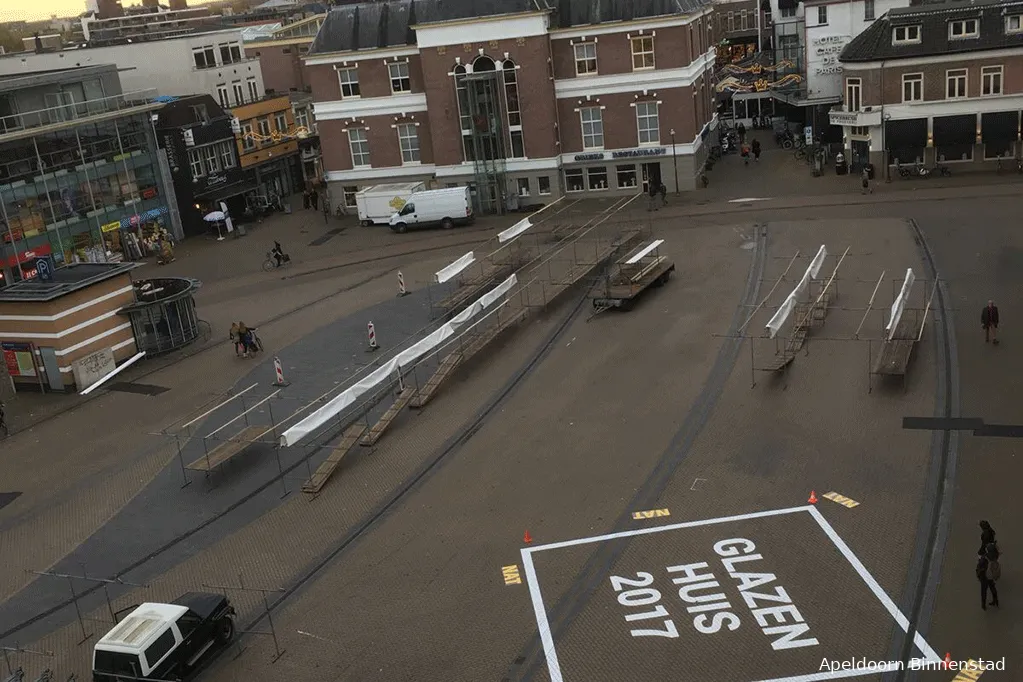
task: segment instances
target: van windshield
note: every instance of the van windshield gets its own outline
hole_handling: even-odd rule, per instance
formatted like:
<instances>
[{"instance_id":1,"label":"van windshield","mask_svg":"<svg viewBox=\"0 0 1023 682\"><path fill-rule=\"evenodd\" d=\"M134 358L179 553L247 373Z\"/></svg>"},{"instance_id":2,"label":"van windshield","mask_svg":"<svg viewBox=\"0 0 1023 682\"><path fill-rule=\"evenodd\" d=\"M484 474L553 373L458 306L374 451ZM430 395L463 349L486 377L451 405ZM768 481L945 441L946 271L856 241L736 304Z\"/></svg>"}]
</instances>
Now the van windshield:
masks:
<instances>
[{"instance_id":1,"label":"van windshield","mask_svg":"<svg viewBox=\"0 0 1023 682\"><path fill-rule=\"evenodd\" d=\"M413 213L415 209L413 203L407 203L401 210L398 215L407 215Z\"/></svg>"},{"instance_id":2,"label":"van windshield","mask_svg":"<svg viewBox=\"0 0 1023 682\"><path fill-rule=\"evenodd\" d=\"M100 673L121 674L140 678L142 668L138 655L118 652L95 650L94 671Z\"/></svg>"}]
</instances>

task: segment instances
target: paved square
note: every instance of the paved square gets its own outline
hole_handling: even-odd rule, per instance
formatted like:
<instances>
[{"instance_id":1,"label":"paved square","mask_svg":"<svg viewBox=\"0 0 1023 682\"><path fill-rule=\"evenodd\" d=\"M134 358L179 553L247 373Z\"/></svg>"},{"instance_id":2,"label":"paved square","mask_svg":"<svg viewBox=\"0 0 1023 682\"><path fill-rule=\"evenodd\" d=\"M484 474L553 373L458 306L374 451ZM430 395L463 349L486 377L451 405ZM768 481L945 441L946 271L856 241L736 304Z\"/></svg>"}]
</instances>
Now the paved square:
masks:
<instances>
[{"instance_id":1,"label":"paved square","mask_svg":"<svg viewBox=\"0 0 1023 682\"><path fill-rule=\"evenodd\" d=\"M704 682L811 682L876 674L872 669L822 669L822 661L885 660L892 619L905 631L909 622L816 507L806 506L646 528L522 549L523 564L547 660L550 682L575 682L602 679L654 682L666 679L665 674L698 673ZM573 580L572 572L593 552L595 543L627 543L626 550L604 576L569 628L555 641L550 630L542 585L563 587ZM914 644L926 660L936 663L940 658L918 632Z\"/></svg>"}]
</instances>

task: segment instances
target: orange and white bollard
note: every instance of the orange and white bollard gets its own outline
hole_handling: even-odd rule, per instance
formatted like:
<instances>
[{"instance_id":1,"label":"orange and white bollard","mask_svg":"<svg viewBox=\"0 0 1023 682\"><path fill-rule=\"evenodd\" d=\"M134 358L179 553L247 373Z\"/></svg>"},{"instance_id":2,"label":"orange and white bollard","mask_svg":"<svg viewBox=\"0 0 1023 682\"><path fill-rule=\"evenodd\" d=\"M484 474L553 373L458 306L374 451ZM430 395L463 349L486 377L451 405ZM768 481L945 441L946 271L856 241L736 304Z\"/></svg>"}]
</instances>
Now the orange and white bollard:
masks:
<instances>
[{"instance_id":1,"label":"orange and white bollard","mask_svg":"<svg viewBox=\"0 0 1023 682\"><path fill-rule=\"evenodd\" d=\"M402 272L398 270L398 296L401 297L408 295L409 293L406 288Z\"/></svg>"},{"instance_id":2,"label":"orange and white bollard","mask_svg":"<svg viewBox=\"0 0 1023 682\"><path fill-rule=\"evenodd\" d=\"M368 332L368 347L367 351L372 352L378 350L379 347L376 339L375 328L372 322L369 322L367 326Z\"/></svg>"},{"instance_id":3,"label":"orange and white bollard","mask_svg":"<svg viewBox=\"0 0 1023 682\"><path fill-rule=\"evenodd\" d=\"M282 364L280 360L277 356L274 356L273 361L276 380L273 385L280 387L288 386L289 382L285 381Z\"/></svg>"}]
</instances>

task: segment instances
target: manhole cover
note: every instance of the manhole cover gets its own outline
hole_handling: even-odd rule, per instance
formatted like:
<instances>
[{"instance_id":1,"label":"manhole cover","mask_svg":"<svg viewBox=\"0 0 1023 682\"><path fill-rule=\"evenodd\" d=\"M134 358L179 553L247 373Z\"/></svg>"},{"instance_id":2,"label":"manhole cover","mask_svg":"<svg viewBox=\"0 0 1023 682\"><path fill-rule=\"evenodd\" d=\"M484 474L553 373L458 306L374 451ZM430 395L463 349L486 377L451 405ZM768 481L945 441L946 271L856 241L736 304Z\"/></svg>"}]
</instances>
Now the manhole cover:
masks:
<instances>
[{"instance_id":1,"label":"manhole cover","mask_svg":"<svg viewBox=\"0 0 1023 682\"><path fill-rule=\"evenodd\" d=\"M129 393L144 395L155 396L170 390L166 387L146 384L121 382L122 383L114 383L107 385L108 390Z\"/></svg>"},{"instance_id":2,"label":"manhole cover","mask_svg":"<svg viewBox=\"0 0 1023 682\"><path fill-rule=\"evenodd\" d=\"M0 492L0 509L1 509L12 502L19 497L23 493L19 492Z\"/></svg>"}]
</instances>

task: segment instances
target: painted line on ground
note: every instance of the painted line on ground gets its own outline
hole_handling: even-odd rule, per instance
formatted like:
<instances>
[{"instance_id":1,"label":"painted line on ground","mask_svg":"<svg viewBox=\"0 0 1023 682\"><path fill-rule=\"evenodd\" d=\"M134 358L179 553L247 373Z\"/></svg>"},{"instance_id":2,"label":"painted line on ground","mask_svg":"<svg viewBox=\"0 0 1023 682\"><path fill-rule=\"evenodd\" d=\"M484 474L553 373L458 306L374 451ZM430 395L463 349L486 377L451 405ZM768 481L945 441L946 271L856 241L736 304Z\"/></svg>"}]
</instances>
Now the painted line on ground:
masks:
<instances>
[{"instance_id":1,"label":"painted line on ground","mask_svg":"<svg viewBox=\"0 0 1023 682\"><path fill-rule=\"evenodd\" d=\"M860 503L833 491L824 494L822 497L830 500L836 503L851 509L859 505Z\"/></svg>"},{"instance_id":2,"label":"painted line on ground","mask_svg":"<svg viewBox=\"0 0 1023 682\"><path fill-rule=\"evenodd\" d=\"M971 682L979 679L985 670L979 668L980 664L973 659L969 659L965 665L965 669L960 670L952 680L952 682Z\"/></svg>"},{"instance_id":3,"label":"painted line on ground","mask_svg":"<svg viewBox=\"0 0 1023 682\"><path fill-rule=\"evenodd\" d=\"M773 199L769 198L762 198L752 197L750 198L740 198L736 199L728 200L728 203L741 203L763 201L769 201Z\"/></svg>"}]
</instances>

